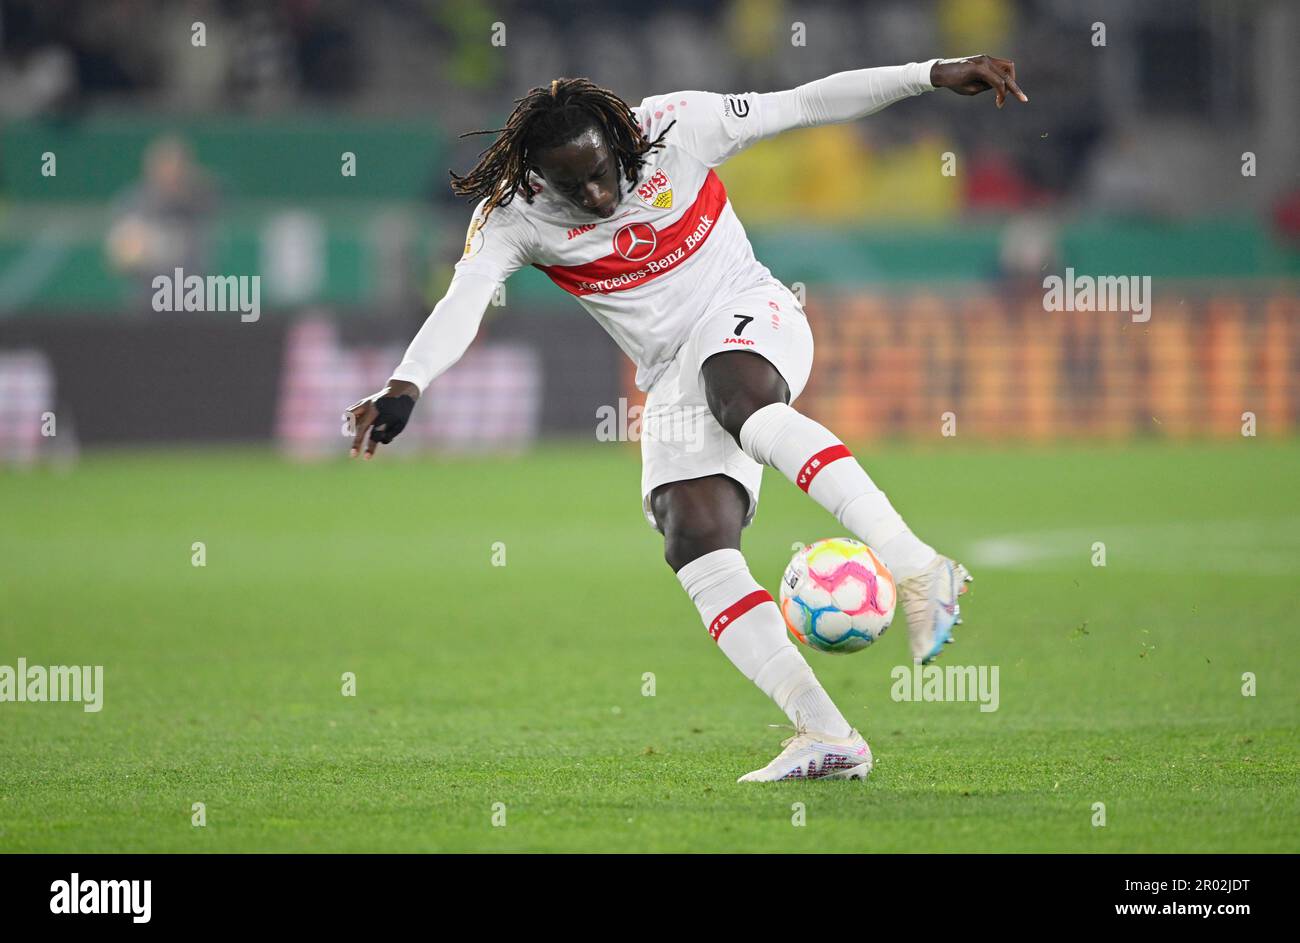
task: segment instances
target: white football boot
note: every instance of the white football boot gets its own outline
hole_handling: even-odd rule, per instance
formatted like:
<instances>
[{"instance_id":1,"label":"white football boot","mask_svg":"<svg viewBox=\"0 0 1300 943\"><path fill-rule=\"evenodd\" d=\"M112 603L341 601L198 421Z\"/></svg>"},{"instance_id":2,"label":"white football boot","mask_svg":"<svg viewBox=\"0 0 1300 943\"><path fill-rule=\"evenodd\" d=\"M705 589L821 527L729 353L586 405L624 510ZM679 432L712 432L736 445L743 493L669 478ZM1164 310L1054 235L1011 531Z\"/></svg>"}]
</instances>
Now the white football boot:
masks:
<instances>
[{"instance_id":1,"label":"white football boot","mask_svg":"<svg viewBox=\"0 0 1300 943\"><path fill-rule=\"evenodd\" d=\"M973 578L961 564L940 555L922 572L899 582L898 595L906 616L911 651L914 661L921 664L928 664L941 653L945 645L951 643L953 626L962 623L957 598L966 592Z\"/></svg>"},{"instance_id":2,"label":"white football boot","mask_svg":"<svg viewBox=\"0 0 1300 943\"><path fill-rule=\"evenodd\" d=\"M797 779L866 779L872 768L873 758L869 745L855 728L849 736L842 738L809 731L797 720L794 735L782 742L783 751L765 767L750 772L740 777L737 782L764 782Z\"/></svg>"}]
</instances>

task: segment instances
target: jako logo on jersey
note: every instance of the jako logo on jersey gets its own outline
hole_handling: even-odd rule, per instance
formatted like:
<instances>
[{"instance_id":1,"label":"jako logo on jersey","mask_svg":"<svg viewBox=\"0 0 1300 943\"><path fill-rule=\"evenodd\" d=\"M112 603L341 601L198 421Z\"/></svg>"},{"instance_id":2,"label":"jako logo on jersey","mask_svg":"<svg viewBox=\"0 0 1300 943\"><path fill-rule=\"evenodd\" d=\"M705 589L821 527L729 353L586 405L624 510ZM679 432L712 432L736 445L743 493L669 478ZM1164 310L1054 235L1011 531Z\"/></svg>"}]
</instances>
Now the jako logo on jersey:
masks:
<instances>
[{"instance_id":1,"label":"jako logo on jersey","mask_svg":"<svg viewBox=\"0 0 1300 943\"><path fill-rule=\"evenodd\" d=\"M740 96L726 96L724 99L724 116L730 115L739 118L743 118L747 116L750 110L750 104Z\"/></svg>"},{"instance_id":2,"label":"jako logo on jersey","mask_svg":"<svg viewBox=\"0 0 1300 943\"><path fill-rule=\"evenodd\" d=\"M653 208L668 209L672 207L672 187L670 179L664 170L660 169L655 172L646 182L637 188L637 193L642 202Z\"/></svg>"},{"instance_id":3,"label":"jako logo on jersey","mask_svg":"<svg viewBox=\"0 0 1300 943\"><path fill-rule=\"evenodd\" d=\"M726 337L723 342L725 344L737 344L751 346L755 343L750 339L738 337Z\"/></svg>"},{"instance_id":4,"label":"jako logo on jersey","mask_svg":"<svg viewBox=\"0 0 1300 943\"><path fill-rule=\"evenodd\" d=\"M567 239L570 240L595 228L595 224L586 224L567 230Z\"/></svg>"},{"instance_id":5,"label":"jako logo on jersey","mask_svg":"<svg viewBox=\"0 0 1300 943\"><path fill-rule=\"evenodd\" d=\"M657 236L653 227L646 223L633 223L625 226L617 231L613 239L613 247L623 259L635 262L643 261L653 254L657 246Z\"/></svg>"}]
</instances>

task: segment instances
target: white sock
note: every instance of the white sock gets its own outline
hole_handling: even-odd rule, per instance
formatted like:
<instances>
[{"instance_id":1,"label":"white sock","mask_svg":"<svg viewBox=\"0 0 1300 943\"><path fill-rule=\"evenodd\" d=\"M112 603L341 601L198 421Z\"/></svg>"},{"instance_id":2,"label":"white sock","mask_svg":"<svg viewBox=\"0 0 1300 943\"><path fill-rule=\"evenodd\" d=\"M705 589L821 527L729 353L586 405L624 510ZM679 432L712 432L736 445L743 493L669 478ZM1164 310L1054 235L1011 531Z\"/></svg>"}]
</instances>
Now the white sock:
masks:
<instances>
[{"instance_id":1,"label":"white sock","mask_svg":"<svg viewBox=\"0 0 1300 943\"><path fill-rule=\"evenodd\" d=\"M854 536L873 547L898 581L920 572L937 556L934 550L913 534L885 496L843 443L823 426L784 403L774 403L755 411L740 429L740 446L751 458L779 470L826 509Z\"/></svg>"},{"instance_id":2,"label":"white sock","mask_svg":"<svg viewBox=\"0 0 1300 943\"><path fill-rule=\"evenodd\" d=\"M841 738L850 735L851 727L823 689L800 652L788 638L784 621L772 597L755 582L739 549L720 549L695 559L678 570L677 577L699 611L706 627L725 655L796 723L801 722L810 730Z\"/></svg>"}]
</instances>

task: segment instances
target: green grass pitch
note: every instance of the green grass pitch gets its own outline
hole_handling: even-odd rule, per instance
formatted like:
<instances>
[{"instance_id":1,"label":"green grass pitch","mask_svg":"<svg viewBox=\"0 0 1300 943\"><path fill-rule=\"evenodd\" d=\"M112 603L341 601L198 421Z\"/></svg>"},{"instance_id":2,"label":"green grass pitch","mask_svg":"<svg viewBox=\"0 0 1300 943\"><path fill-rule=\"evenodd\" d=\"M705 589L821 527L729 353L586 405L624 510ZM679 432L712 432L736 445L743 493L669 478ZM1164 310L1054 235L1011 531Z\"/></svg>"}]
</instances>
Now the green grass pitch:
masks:
<instances>
[{"instance_id":1,"label":"green grass pitch","mask_svg":"<svg viewBox=\"0 0 1300 943\"><path fill-rule=\"evenodd\" d=\"M890 669L907 661L902 619L875 647L849 657L807 653L830 693L871 741L878 763L869 781L737 785L734 778L775 755L784 718L715 648L662 558L661 540L639 515L639 455L629 445L554 445L517 459L380 460L296 466L261 452L94 454L71 471L0 472L0 664L104 665L104 710L88 714L74 703L0 703L0 851L1287 851L1300 851L1300 444L1246 439L1215 445L1072 446L1053 449L863 446L856 451L920 536L968 563L976 578L958 639L940 663L1000 666L1000 709L984 714L976 704L893 702ZM793 543L838 533L832 519L769 469L758 517L743 546L757 577L773 591ZM206 567L191 566L193 542L206 544ZM343 672L356 673L356 697L341 695ZM206 804L206 828L191 825L194 802ZM1095 541L1105 543L1106 567L1091 565ZM1243 672L1256 675L1257 694L1243 697ZM505 566L493 566L494 543L505 545ZM1105 827L1093 826L1096 802L1105 803Z\"/></svg>"}]
</instances>

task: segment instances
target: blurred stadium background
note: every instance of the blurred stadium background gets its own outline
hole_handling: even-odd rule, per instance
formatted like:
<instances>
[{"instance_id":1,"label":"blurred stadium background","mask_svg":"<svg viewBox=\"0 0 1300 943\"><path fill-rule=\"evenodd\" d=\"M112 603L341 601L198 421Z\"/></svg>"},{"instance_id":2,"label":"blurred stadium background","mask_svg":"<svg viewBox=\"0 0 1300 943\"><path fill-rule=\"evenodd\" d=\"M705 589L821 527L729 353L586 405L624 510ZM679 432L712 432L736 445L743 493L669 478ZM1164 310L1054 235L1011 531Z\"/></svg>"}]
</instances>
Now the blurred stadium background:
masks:
<instances>
[{"instance_id":1,"label":"blurred stadium background","mask_svg":"<svg viewBox=\"0 0 1300 943\"><path fill-rule=\"evenodd\" d=\"M1300 544L1300 176L1300 5L1291 0L897 0L847 3L647 2L0 0L0 664L104 665L107 708L0 703L0 851L643 850L1295 851L1300 845L1300 633L1295 632ZM894 703L889 671L908 657L902 628L861 657L810 656L829 691L872 736L879 767L868 790L819 790L813 828L790 828L788 801L717 787L772 756L771 708L715 651L640 513L638 445L600 435L639 402L628 363L580 307L533 268L513 275L466 358L434 384L407 431L371 465L347 462L341 410L379 387L448 283L471 214L446 185L490 140L460 133L501 127L516 97L556 76L587 75L631 101L674 89L775 91L840 70L983 52L1013 57L1031 105L931 93L852 124L802 131L761 143L719 169L762 262L804 292L818 347L802 407L845 437L918 532L978 574L956 658L1003 668L1002 710ZM757 578L772 589L796 542L830 535L825 512L771 473L744 551ZM188 273L261 277L261 315L153 311L149 281L180 266ZM1151 277L1151 313L1045 311L1043 278L1077 274ZM508 801L512 828L489 828L487 809ZM1112 828L1091 827L1098 796L1114 809ZM194 802L209 802L212 827L191 827ZM341 673L358 678L360 697L340 697ZM1259 696L1243 697L1243 672L1259 672Z\"/></svg>"},{"instance_id":2,"label":"blurred stadium background","mask_svg":"<svg viewBox=\"0 0 1300 943\"><path fill-rule=\"evenodd\" d=\"M936 93L856 123L802 131L762 143L720 169L760 257L783 281L802 284L818 338L817 365L803 407L852 439L936 436L948 410L969 440L1240 436L1243 411L1257 414L1259 435L1291 435L1300 405L1300 178L1300 9L1293 2L965 0L792 4L761 0L714 3L447 2L0 0L0 455L18 465L106 445L272 441L296 457L340 454L340 409L380 383L447 284L470 212L447 188L447 169L466 170L490 137L457 138L462 131L500 127L515 97L556 75L587 75L631 101L672 88L774 91L845 69L986 51L1014 58L1033 104L997 112L990 102ZM594 436L598 407L638 397L620 353L579 308L531 268L513 277L470 354L438 383L396 451L519 450L542 438ZM235 313L154 313L150 278L175 269L262 277L262 317L247 324ZM1152 319L1137 324L1121 313L1045 313L1042 278L1071 267L1079 274L1152 276ZM791 44L793 22L805 24L807 46ZM57 436L41 435L46 413L57 416ZM944 153L954 154L956 175L940 173Z\"/></svg>"}]
</instances>

